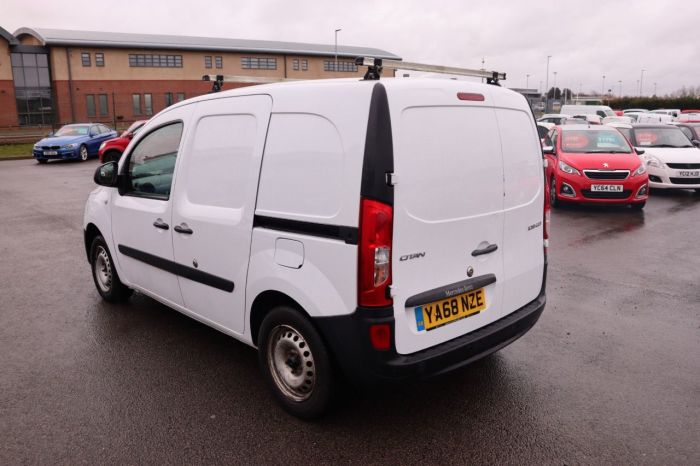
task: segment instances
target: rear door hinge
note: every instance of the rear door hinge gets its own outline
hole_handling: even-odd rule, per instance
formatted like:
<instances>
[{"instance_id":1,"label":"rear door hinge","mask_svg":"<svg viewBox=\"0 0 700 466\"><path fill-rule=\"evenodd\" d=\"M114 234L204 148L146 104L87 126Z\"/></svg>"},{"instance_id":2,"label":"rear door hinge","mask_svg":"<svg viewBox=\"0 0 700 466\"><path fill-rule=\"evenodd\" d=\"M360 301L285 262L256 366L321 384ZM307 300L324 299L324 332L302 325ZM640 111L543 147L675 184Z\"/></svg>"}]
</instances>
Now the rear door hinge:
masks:
<instances>
[{"instance_id":1,"label":"rear door hinge","mask_svg":"<svg viewBox=\"0 0 700 466\"><path fill-rule=\"evenodd\" d=\"M397 184L397 177L395 173L386 173L386 184L389 186L393 186Z\"/></svg>"}]
</instances>

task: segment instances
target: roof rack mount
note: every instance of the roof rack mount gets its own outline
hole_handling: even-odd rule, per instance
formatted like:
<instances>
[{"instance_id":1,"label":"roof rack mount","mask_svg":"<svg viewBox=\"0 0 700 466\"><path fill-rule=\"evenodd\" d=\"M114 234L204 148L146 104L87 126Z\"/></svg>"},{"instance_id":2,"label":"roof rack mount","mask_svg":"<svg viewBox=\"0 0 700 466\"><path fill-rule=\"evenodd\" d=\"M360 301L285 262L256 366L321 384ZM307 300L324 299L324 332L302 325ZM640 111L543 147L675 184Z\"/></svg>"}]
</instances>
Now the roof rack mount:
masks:
<instances>
[{"instance_id":1,"label":"roof rack mount","mask_svg":"<svg viewBox=\"0 0 700 466\"><path fill-rule=\"evenodd\" d=\"M378 80L384 68L396 70L400 69L416 71L457 75L484 78L487 80L487 83L497 85L499 81L506 79L506 73L494 71L469 69L464 68L425 64L395 60L370 57L356 57L355 64L359 66L367 66L368 70L365 75L365 79L370 80Z\"/></svg>"}]
</instances>

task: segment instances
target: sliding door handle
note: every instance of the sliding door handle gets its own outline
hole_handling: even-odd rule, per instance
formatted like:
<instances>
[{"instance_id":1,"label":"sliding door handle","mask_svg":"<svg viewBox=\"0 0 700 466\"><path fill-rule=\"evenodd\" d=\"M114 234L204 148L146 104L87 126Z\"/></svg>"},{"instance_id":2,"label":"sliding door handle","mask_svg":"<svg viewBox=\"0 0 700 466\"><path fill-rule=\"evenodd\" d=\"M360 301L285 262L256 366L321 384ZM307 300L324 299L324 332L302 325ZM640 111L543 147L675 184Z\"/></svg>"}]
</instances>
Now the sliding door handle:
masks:
<instances>
[{"instance_id":1,"label":"sliding door handle","mask_svg":"<svg viewBox=\"0 0 700 466\"><path fill-rule=\"evenodd\" d=\"M480 249L476 249L472 251L471 255L475 257L478 256L488 254L493 252L497 250L498 248L499 247L495 244L490 244L485 247Z\"/></svg>"},{"instance_id":2,"label":"sliding door handle","mask_svg":"<svg viewBox=\"0 0 700 466\"><path fill-rule=\"evenodd\" d=\"M174 227L174 231L179 233L184 234L190 235L193 234L193 230L188 227L185 223L184 223Z\"/></svg>"}]
</instances>

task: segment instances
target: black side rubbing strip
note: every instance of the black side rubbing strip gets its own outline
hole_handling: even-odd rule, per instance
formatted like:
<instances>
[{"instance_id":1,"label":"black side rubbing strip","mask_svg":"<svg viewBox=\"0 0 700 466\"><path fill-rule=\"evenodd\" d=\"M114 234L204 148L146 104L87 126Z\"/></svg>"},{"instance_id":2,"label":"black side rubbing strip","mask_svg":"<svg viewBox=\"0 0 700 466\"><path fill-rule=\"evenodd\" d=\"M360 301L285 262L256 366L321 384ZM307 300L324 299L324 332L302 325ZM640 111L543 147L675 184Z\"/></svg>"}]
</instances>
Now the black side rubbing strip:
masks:
<instances>
[{"instance_id":1,"label":"black side rubbing strip","mask_svg":"<svg viewBox=\"0 0 700 466\"><path fill-rule=\"evenodd\" d=\"M257 227L294 233L340 240L348 244L356 245L358 242L358 228L342 226L321 224L287 219L255 215L254 220L253 227Z\"/></svg>"},{"instance_id":2,"label":"black side rubbing strip","mask_svg":"<svg viewBox=\"0 0 700 466\"><path fill-rule=\"evenodd\" d=\"M234 283L228 280L184 265L123 245L117 247L122 254L150 265L157 268L164 270L191 280L223 291L230 292L234 291Z\"/></svg>"},{"instance_id":3,"label":"black side rubbing strip","mask_svg":"<svg viewBox=\"0 0 700 466\"><path fill-rule=\"evenodd\" d=\"M496 282L496 276L493 274L486 274L431 290L412 296L406 300L405 307L414 307L440 300L445 299L464 293L481 288Z\"/></svg>"},{"instance_id":4,"label":"black side rubbing strip","mask_svg":"<svg viewBox=\"0 0 700 466\"><path fill-rule=\"evenodd\" d=\"M388 185L386 173L394 173L392 129L386 88L380 83L374 85L370 104L364 156L361 185L361 196L379 201L393 206L394 198L393 187Z\"/></svg>"}]
</instances>

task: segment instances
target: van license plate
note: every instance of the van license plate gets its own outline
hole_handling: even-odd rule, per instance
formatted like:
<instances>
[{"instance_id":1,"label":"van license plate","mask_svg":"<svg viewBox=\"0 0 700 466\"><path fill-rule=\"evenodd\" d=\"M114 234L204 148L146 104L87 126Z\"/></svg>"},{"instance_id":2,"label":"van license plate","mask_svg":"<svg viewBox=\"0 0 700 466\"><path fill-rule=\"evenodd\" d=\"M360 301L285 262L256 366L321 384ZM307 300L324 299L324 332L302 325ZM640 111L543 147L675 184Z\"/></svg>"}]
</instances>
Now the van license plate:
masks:
<instances>
[{"instance_id":1,"label":"van license plate","mask_svg":"<svg viewBox=\"0 0 700 466\"><path fill-rule=\"evenodd\" d=\"M700 170L696 171L679 171L678 173L680 177L700 177Z\"/></svg>"},{"instance_id":2,"label":"van license plate","mask_svg":"<svg viewBox=\"0 0 700 466\"><path fill-rule=\"evenodd\" d=\"M592 185L591 186L591 191L596 192L622 192L623 190L623 186L621 185L600 185L594 184Z\"/></svg>"},{"instance_id":3,"label":"van license plate","mask_svg":"<svg viewBox=\"0 0 700 466\"><path fill-rule=\"evenodd\" d=\"M50 150L46 150L42 153L46 156L54 156L58 154L57 151Z\"/></svg>"},{"instance_id":4,"label":"van license plate","mask_svg":"<svg viewBox=\"0 0 700 466\"><path fill-rule=\"evenodd\" d=\"M418 331L426 330L430 330L480 312L486 307L484 288L475 290L446 299L422 305L414 308Z\"/></svg>"}]
</instances>

